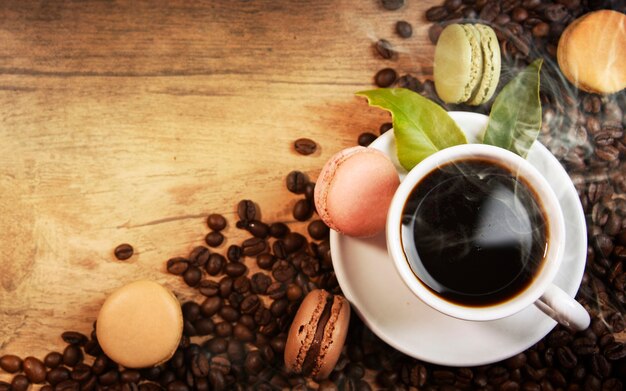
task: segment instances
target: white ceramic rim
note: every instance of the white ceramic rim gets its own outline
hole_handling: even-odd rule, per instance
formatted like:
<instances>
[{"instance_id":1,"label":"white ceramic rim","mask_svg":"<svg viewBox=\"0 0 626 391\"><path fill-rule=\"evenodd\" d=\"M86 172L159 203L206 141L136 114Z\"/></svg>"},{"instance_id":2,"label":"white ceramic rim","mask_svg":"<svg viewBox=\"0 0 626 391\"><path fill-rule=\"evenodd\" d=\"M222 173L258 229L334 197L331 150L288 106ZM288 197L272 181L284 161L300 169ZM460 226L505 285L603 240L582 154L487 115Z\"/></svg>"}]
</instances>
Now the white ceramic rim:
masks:
<instances>
[{"instance_id":1,"label":"white ceramic rim","mask_svg":"<svg viewBox=\"0 0 626 391\"><path fill-rule=\"evenodd\" d=\"M414 294L431 307L443 313L460 319L476 321L485 321L503 318L521 311L535 302L548 287L555 277L560 267L563 256L563 246L565 238L564 220L558 198L542 174L525 159L505 149L485 144L463 144L442 150L426 158L410 171L404 179L393 197L388 214L386 230L388 250L396 268L404 282ZM513 298L493 306L471 307L451 303L436 295L417 278L410 267L401 244L401 217L405 202L415 185L426 175L440 165L468 157L482 157L501 162L520 174L536 192L549 221L548 230L549 241L547 259L530 286Z\"/></svg>"}]
</instances>

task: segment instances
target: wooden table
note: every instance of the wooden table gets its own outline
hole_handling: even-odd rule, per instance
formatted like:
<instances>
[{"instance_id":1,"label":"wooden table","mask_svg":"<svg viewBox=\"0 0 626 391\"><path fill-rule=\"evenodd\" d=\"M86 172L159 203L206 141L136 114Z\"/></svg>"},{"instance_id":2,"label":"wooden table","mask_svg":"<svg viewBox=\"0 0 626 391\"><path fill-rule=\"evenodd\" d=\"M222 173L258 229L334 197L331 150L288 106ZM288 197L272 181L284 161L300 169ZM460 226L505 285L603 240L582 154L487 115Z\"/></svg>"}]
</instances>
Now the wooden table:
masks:
<instances>
[{"instance_id":1,"label":"wooden table","mask_svg":"<svg viewBox=\"0 0 626 391\"><path fill-rule=\"evenodd\" d=\"M333 0L307 1L177 1L139 2L1 1L0 7L0 353L39 356L64 346L59 334L67 329L89 333L105 296L124 283L143 278L157 279L184 297L193 293L177 279L165 273L165 261L203 243L206 216L213 212L223 213L232 223L226 234L232 244L244 235L234 227L236 203L246 197L259 203L265 221L290 220L296 197L285 189L285 176L295 168L315 179L326 159L341 148L355 145L360 132L375 131L389 117L353 95L356 91L373 87L373 75L383 67L392 66L402 73L431 75L433 48L428 39L424 12L429 4L415 1L394 12L384 10L378 1ZM373 43L380 38L387 38L402 52L396 61L382 60L373 53ZM293 141L301 136L315 139L322 149L311 156L299 156L293 149ZM133 244L136 254L127 262L116 261L113 249L122 242ZM414 25L414 37L404 40L394 34L395 22L404 18Z\"/></svg>"}]
</instances>

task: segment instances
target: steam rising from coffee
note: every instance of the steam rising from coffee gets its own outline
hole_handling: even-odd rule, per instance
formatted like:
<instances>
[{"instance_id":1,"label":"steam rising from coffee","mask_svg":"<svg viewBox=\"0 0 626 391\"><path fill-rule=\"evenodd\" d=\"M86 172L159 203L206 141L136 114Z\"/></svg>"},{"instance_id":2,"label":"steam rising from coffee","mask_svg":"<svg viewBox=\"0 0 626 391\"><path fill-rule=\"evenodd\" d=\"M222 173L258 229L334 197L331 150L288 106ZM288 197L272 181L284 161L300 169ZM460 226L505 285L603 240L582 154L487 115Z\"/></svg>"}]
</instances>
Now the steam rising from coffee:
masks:
<instances>
[{"instance_id":1,"label":"steam rising from coffee","mask_svg":"<svg viewBox=\"0 0 626 391\"><path fill-rule=\"evenodd\" d=\"M418 278L431 289L446 299L459 304L475 306L494 304L509 299L525 289L531 282L536 271L540 269L545 255L548 231L544 212L533 191L521 178L499 163L474 158L448 164L433 171L417 184L404 207L402 233L403 246L411 267Z\"/></svg>"}]
</instances>

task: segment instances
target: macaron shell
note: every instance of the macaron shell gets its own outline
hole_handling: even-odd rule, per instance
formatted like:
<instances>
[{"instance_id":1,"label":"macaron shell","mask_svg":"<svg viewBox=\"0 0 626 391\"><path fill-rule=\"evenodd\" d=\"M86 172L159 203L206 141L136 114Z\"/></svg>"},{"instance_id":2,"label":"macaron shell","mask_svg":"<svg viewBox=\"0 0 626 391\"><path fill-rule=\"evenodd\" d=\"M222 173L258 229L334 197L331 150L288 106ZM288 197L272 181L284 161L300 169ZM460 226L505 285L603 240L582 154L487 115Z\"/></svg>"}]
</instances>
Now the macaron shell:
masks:
<instances>
[{"instance_id":1,"label":"macaron shell","mask_svg":"<svg viewBox=\"0 0 626 391\"><path fill-rule=\"evenodd\" d=\"M300 373L307 353L313 341L317 327L318 322L324 308L329 293L323 290L313 290L303 300L291 324L286 343L284 353L285 366L287 370L296 373Z\"/></svg>"},{"instance_id":2,"label":"macaron shell","mask_svg":"<svg viewBox=\"0 0 626 391\"><path fill-rule=\"evenodd\" d=\"M482 50L483 66L483 74L480 82L473 95L468 102L471 105L480 105L490 100L495 92L500 78L501 68L501 55L499 43L494 30L488 26L480 24L473 25L480 36L480 42Z\"/></svg>"},{"instance_id":3,"label":"macaron shell","mask_svg":"<svg viewBox=\"0 0 626 391\"><path fill-rule=\"evenodd\" d=\"M399 185L399 178L396 170L389 158L379 151L371 148L353 147L339 152L330 159L323 168L316 184L314 200L321 219L331 228L341 233L352 236L363 237L371 236L383 230L385 226L387 212L395 191Z\"/></svg>"},{"instance_id":4,"label":"macaron shell","mask_svg":"<svg viewBox=\"0 0 626 391\"><path fill-rule=\"evenodd\" d=\"M175 296L167 289L156 282L148 281L136 281L120 288L111 294L105 301L99 313L96 325L96 331L99 343L106 355L116 362L127 368L142 368L157 365L168 360L173 354L178 346L182 335L183 323L182 311L179 303Z\"/></svg>"},{"instance_id":5,"label":"macaron shell","mask_svg":"<svg viewBox=\"0 0 626 391\"><path fill-rule=\"evenodd\" d=\"M626 15L616 11L602 10L587 14L576 20L567 27L560 38L557 51L558 64L566 78L573 84L584 91L605 94L617 92L626 87Z\"/></svg>"},{"instance_id":6,"label":"macaron shell","mask_svg":"<svg viewBox=\"0 0 626 391\"><path fill-rule=\"evenodd\" d=\"M315 367L319 368L315 376L321 379L328 377L333 370L339 358L347 336L349 326L350 314L350 306L348 302L344 297L335 295L333 305L331 311L331 316L325 328L323 341L318 365Z\"/></svg>"},{"instance_id":7,"label":"macaron shell","mask_svg":"<svg viewBox=\"0 0 626 391\"><path fill-rule=\"evenodd\" d=\"M448 103L460 103L468 100L479 81L480 74L479 69L482 65L482 58L475 58L480 52L480 46L476 36L469 25L452 24L445 27L439 38L435 49L434 64L434 80L436 92L442 100Z\"/></svg>"}]
</instances>

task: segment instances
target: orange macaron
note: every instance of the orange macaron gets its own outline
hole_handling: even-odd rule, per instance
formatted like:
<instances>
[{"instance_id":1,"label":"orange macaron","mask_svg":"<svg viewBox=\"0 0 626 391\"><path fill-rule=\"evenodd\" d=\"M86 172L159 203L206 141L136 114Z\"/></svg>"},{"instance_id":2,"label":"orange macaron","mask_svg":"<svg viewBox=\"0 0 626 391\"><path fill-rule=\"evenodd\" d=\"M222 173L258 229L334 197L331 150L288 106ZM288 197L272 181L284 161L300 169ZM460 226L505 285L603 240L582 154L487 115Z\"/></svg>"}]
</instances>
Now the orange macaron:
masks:
<instances>
[{"instance_id":1,"label":"orange macaron","mask_svg":"<svg viewBox=\"0 0 626 391\"><path fill-rule=\"evenodd\" d=\"M384 230L388 208L395 192L400 183L398 174L391 160L383 153L375 149L357 146L345 149L337 153L329 159L323 168L316 183L314 198L317 211L321 219L332 229L346 235L357 237L365 237L372 236Z\"/></svg>"},{"instance_id":2,"label":"orange macaron","mask_svg":"<svg viewBox=\"0 0 626 391\"><path fill-rule=\"evenodd\" d=\"M572 22L564 31L559 41L557 52L557 58L560 69L568 80L573 84L584 91L602 94L611 94L626 88L626 15L617 11L607 10L601 10L586 14Z\"/></svg>"}]
</instances>

